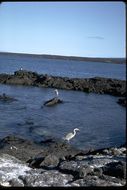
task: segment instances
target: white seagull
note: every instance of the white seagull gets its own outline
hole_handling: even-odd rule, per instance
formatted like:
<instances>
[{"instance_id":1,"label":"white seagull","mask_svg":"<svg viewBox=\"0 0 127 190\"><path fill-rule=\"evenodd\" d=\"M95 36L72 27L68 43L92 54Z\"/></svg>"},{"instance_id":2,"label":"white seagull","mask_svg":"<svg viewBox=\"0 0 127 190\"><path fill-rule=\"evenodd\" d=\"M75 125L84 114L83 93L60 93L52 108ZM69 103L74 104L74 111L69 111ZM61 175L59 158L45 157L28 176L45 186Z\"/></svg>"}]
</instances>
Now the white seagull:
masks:
<instances>
[{"instance_id":1,"label":"white seagull","mask_svg":"<svg viewBox=\"0 0 127 190\"><path fill-rule=\"evenodd\" d=\"M68 133L63 139L68 141L69 143L70 139L71 139L76 135L76 131L81 131L77 128L76 127L73 131L73 133Z\"/></svg>"}]
</instances>

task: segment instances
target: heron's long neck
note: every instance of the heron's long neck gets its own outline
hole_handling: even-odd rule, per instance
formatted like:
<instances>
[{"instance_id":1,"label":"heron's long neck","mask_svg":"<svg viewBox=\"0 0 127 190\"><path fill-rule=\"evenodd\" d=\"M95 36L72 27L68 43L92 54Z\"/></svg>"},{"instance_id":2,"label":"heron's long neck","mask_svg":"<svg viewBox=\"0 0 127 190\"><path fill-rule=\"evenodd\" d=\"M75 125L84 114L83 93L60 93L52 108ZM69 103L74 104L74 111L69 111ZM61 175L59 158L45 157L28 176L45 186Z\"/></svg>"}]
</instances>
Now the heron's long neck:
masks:
<instances>
[{"instance_id":1,"label":"heron's long neck","mask_svg":"<svg viewBox=\"0 0 127 190\"><path fill-rule=\"evenodd\" d=\"M58 97L59 93L58 95L58 91L55 91L56 96Z\"/></svg>"},{"instance_id":2,"label":"heron's long neck","mask_svg":"<svg viewBox=\"0 0 127 190\"><path fill-rule=\"evenodd\" d=\"M76 134L76 130L74 128L74 136Z\"/></svg>"}]
</instances>

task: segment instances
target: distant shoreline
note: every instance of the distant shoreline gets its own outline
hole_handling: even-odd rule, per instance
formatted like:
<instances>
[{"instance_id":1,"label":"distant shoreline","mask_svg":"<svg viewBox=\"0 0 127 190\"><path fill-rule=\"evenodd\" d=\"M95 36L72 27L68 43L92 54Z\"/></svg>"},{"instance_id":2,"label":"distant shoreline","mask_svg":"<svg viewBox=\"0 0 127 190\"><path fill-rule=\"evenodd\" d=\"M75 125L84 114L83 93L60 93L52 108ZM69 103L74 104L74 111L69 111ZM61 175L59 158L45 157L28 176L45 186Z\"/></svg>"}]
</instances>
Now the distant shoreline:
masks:
<instances>
[{"instance_id":1,"label":"distant shoreline","mask_svg":"<svg viewBox=\"0 0 127 190\"><path fill-rule=\"evenodd\" d=\"M85 61L100 62L110 63L119 64L125 64L126 62L126 58L100 58L94 57L96 58L92 57L86 57L70 56L55 55L43 54L34 54L20 53L4 52L0 52L0 55L12 55L23 56L21 55L27 56L31 56L43 58L48 59L54 59L65 60L80 61Z\"/></svg>"}]
</instances>

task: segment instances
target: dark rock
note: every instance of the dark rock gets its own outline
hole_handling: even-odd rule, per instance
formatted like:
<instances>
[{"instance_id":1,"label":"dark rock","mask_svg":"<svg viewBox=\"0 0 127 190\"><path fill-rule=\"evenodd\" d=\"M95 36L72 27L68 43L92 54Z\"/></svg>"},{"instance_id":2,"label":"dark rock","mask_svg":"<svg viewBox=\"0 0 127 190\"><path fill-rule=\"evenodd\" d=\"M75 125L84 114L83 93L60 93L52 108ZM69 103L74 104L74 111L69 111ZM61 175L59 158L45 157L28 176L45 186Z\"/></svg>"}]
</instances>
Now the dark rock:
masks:
<instances>
[{"instance_id":1,"label":"dark rock","mask_svg":"<svg viewBox=\"0 0 127 190\"><path fill-rule=\"evenodd\" d=\"M34 186L38 187L43 186L41 187L48 186L64 186L66 185L67 187L68 182L72 180L72 176L70 175L62 174L58 171L57 170L53 170L51 171L46 171L42 173L39 174L33 173L33 175L26 175L21 177L24 182L25 186Z\"/></svg>"},{"instance_id":2,"label":"dark rock","mask_svg":"<svg viewBox=\"0 0 127 190\"><path fill-rule=\"evenodd\" d=\"M102 168L94 168L94 175L97 176L102 176L103 172Z\"/></svg>"},{"instance_id":3,"label":"dark rock","mask_svg":"<svg viewBox=\"0 0 127 190\"><path fill-rule=\"evenodd\" d=\"M86 154L87 155L91 155L89 154L94 155L98 155L96 154L100 155L98 154L103 155L122 155L126 153L126 144L122 145L118 147L114 147L104 148L93 150L88 151Z\"/></svg>"},{"instance_id":4,"label":"dark rock","mask_svg":"<svg viewBox=\"0 0 127 190\"><path fill-rule=\"evenodd\" d=\"M105 187L110 186L120 186L125 185L125 180L124 182L119 179L112 177L107 177L109 178L105 177L101 177L88 175L86 177L82 179L78 179L72 182L71 185L72 186L79 186L83 187L81 186L94 187L98 186L100 187L107 186Z\"/></svg>"},{"instance_id":5,"label":"dark rock","mask_svg":"<svg viewBox=\"0 0 127 190\"><path fill-rule=\"evenodd\" d=\"M79 171L77 162L73 161L64 161L60 164L59 169L59 170L65 173L70 174L70 173L75 176L78 176L76 175L80 172Z\"/></svg>"},{"instance_id":6,"label":"dark rock","mask_svg":"<svg viewBox=\"0 0 127 190\"><path fill-rule=\"evenodd\" d=\"M105 175L104 174L99 177L102 181L103 180L108 184L110 184L107 186L112 186L116 185L117 186L121 186L125 185L126 181L125 179L122 179L111 176Z\"/></svg>"},{"instance_id":7,"label":"dark rock","mask_svg":"<svg viewBox=\"0 0 127 190\"><path fill-rule=\"evenodd\" d=\"M42 152L42 149L41 152L33 157L32 159L28 160L29 163L31 167L39 167L37 168L44 166L42 167L52 168L57 167L59 163L60 162L64 160L69 160L74 159L75 155L76 155L82 151L80 150L78 150L70 146L70 145L63 142L59 142L51 141L46 143L48 144L44 143L45 147Z\"/></svg>"},{"instance_id":8,"label":"dark rock","mask_svg":"<svg viewBox=\"0 0 127 190\"><path fill-rule=\"evenodd\" d=\"M25 142L26 143L30 144L33 142L25 139L21 139L23 138L12 135L9 135L11 136L7 136L1 140L0 139L0 143L4 143L5 145L8 144L14 145L19 144L21 144Z\"/></svg>"},{"instance_id":9,"label":"dark rock","mask_svg":"<svg viewBox=\"0 0 127 190\"><path fill-rule=\"evenodd\" d=\"M51 138L49 138L47 139L43 141L44 140L40 141L40 144L46 144L50 143L50 144L54 142L56 142Z\"/></svg>"},{"instance_id":10,"label":"dark rock","mask_svg":"<svg viewBox=\"0 0 127 190\"><path fill-rule=\"evenodd\" d=\"M78 90L85 92L91 92L103 94L109 94L114 96L118 96L125 97L126 95L126 81L124 80L113 79L100 77L89 78L87 79L84 78L80 79L76 78L60 77L44 75L40 75L34 72L22 70L14 72L14 75L0 74L0 83L9 84L31 85L35 86L44 87L48 87L61 89ZM124 99L124 103L125 105L125 101ZM119 100L120 102L122 101L120 100Z\"/></svg>"},{"instance_id":11,"label":"dark rock","mask_svg":"<svg viewBox=\"0 0 127 190\"><path fill-rule=\"evenodd\" d=\"M34 81L37 83L43 84L43 82L50 79L51 78L47 75L39 75L41 76L38 75L36 80Z\"/></svg>"},{"instance_id":12,"label":"dark rock","mask_svg":"<svg viewBox=\"0 0 127 190\"><path fill-rule=\"evenodd\" d=\"M50 143L50 144L47 148L47 152L48 154L52 153L56 156L60 158L66 157L66 159L73 159L73 157L77 156L75 155L82 153L80 152L84 153L82 152L84 151L77 149L69 144L64 142L65 141L61 141L57 140L52 143Z\"/></svg>"},{"instance_id":13,"label":"dark rock","mask_svg":"<svg viewBox=\"0 0 127 190\"><path fill-rule=\"evenodd\" d=\"M2 84L7 83L5 82L9 79L10 75L8 74L0 74L0 83Z\"/></svg>"},{"instance_id":14,"label":"dark rock","mask_svg":"<svg viewBox=\"0 0 127 190\"><path fill-rule=\"evenodd\" d=\"M7 79L5 83L8 84L24 85L33 85L35 80L37 79L38 75L37 73L29 71L23 70L18 70L20 71L16 71L15 70L14 75L9 76L11 77Z\"/></svg>"},{"instance_id":15,"label":"dark rock","mask_svg":"<svg viewBox=\"0 0 127 190\"><path fill-rule=\"evenodd\" d=\"M93 170L90 166L86 164L87 165L80 166L79 169L79 178L83 178L90 174L92 174Z\"/></svg>"},{"instance_id":16,"label":"dark rock","mask_svg":"<svg viewBox=\"0 0 127 190\"><path fill-rule=\"evenodd\" d=\"M42 161L47 156L51 154L53 154L59 159L60 159L64 160L65 158L69 160L70 159L74 159L77 154L83 153L83 151L77 149L62 141L63 142L54 139L50 139L46 141L40 143L35 143L29 140L23 139L21 137L17 137L12 135L10 136L8 136L0 140L0 153L6 153L16 157L17 158L23 160L28 160L32 158L36 163L37 159L38 158L42 158Z\"/></svg>"},{"instance_id":17,"label":"dark rock","mask_svg":"<svg viewBox=\"0 0 127 190\"><path fill-rule=\"evenodd\" d=\"M28 162L30 167L38 168L51 169L56 168L58 166L59 162L59 158L52 154L50 154L44 157L40 156L39 158L39 156L34 158L35 159L31 159L26 162Z\"/></svg>"},{"instance_id":18,"label":"dark rock","mask_svg":"<svg viewBox=\"0 0 127 190\"><path fill-rule=\"evenodd\" d=\"M22 85L33 85L33 80L30 79L26 77L24 78L20 78L17 76L13 76L5 82L7 83L5 84L9 84Z\"/></svg>"},{"instance_id":19,"label":"dark rock","mask_svg":"<svg viewBox=\"0 0 127 190\"><path fill-rule=\"evenodd\" d=\"M35 123L33 121L29 121L29 120L24 123L28 125L33 125Z\"/></svg>"},{"instance_id":20,"label":"dark rock","mask_svg":"<svg viewBox=\"0 0 127 190\"><path fill-rule=\"evenodd\" d=\"M0 154L3 153L4 153L14 156L19 159L25 161L26 161L35 155L42 151L42 147L40 145L36 144L33 142L29 140L23 139L21 137L17 137L12 135L10 136L8 136L0 140Z\"/></svg>"},{"instance_id":21,"label":"dark rock","mask_svg":"<svg viewBox=\"0 0 127 190\"><path fill-rule=\"evenodd\" d=\"M33 72L25 70L17 70L19 71L15 71L14 74L16 76L18 76L22 78L26 77L31 78L35 78L39 75L35 72Z\"/></svg>"},{"instance_id":22,"label":"dark rock","mask_svg":"<svg viewBox=\"0 0 127 190\"><path fill-rule=\"evenodd\" d=\"M118 178L126 178L126 163L121 161L117 161L119 162L111 162L107 164L103 167L103 173L106 175L114 176Z\"/></svg>"},{"instance_id":23,"label":"dark rock","mask_svg":"<svg viewBox=\"0 0 127 190\"><path fill-rule=\"evenodd\" d=\"M59 169L59 171L61 171L65 173L70 174L74 176L74 179L83 178L90 174L92 175L93 171L93 169L94 168L90 167L90 165L84 162L85 163L74 161L64 161L60 164Z\"/></svg>"},{"instance_id":24,"label":"dark rock","mask_svg":"<svg viewBox=\"0 0 127 190\"><path fill-rule=\"evenodd\" d=\"M1 95L0 96L0 100L7 102L14 101L16 101L16 99L7 95L4 93Z\"/></svg>"},{"instance_id":25,"label":"dark rock","mask_svg":"<svg viewBox=\"0 0 127 190\"><path fill-rule=\"evenodd\" d=\"M127 105L127 103L126 98L119 98L117 102L119 104L126 107Z\"/></svg>"},{"instance_id":26,"label":"dark rock","mask_svg":"<svg viewBox=\"0 0 127 190\"><path fill-rule=\"evenodd\" d=\"M40 168L41 166L39 165L43 162L44 158L45 157L35 157L34 159L30 158L32 159L27 160L27 163L29 163L29 166L33 168Z\"/></svg>"},{"instance_id":27,"label":"dark rock","mask_svg":"<svg viewBox=\"0 0 127 190\"><path fill-rule=\"evenodd\" d=\"M50 100L49 100L44 103L45 106L51 106L55 105L59 103L60 103L64 102L58 98L54 98Z\"/></svg>"},{"instance_id":28,"label":"dark rock","mask_svg":"<svg viewBox=\"0 0 127 190\"><path fill-rule=\"evenodd\" d=\"M57 139L46 141L41 142L40 145L36 143L18 137L12 136L8 136L0 140L0 185L3 186L121 186L126 184L126 146L122 146L115 148L111 147L106 149L102 149L98 151L86 151L78 150L71 146L71 145ZM104 150L107 150L106 155Z\"/></svg>"},{"instance_id":29,"label":"dark rock","mask_svg":"<svg viewBox=\"0 0 127 190\"><path fill-rule=\"evenodd\" d=\"M0 157L0 186L17 186L15 187L24 186L37 186L35 187L42 186L63 186L67 185L69 181L72 181L72 175L63 174L56 170L51 171L32 169L28 167L25 163L23 163L19 160L12 156L5 154L1 154Z\"/></svg>"},{"instance_id":30,"label":"dark rock","mask_svg":"<svg viewBox=\"0 0 127 190\"><path fill-rule=\"evenodd\" d=\"M49 155L45 157L43 161L41 162L40 167L49 168L49 169L54 168L56 168L58 166L59 162L59 158L52 154L49 154Z\"/></svg>"}]
</instances>

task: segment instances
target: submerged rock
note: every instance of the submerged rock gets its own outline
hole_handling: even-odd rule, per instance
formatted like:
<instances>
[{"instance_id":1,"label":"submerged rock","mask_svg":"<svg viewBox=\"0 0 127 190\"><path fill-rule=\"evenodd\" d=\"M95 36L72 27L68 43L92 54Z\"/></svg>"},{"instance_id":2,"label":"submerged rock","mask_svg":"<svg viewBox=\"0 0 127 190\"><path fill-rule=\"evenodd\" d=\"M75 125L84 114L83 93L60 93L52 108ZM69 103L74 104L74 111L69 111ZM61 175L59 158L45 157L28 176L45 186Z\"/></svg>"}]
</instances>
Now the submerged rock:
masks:
<instances>
[{"instance_id":1,"label":"submerged rock","mask_svg":"<svg viewBox=\"0 0 127 190\"><path fill-rule=\"evenodd\" d=\"M4 93L1 95L0 96L0 100L4 101L5 102L16 101L18 100L14 98L9 96Z\"/></svg>"},{"instance_id":2,"label":"submerged rock","mask_svg":"<svg viewBox=\"0 0 127 190\"><path fill-rule=\"evenodd\" d=\"M119 98L117 102L119 104L125 107L127 106L127 103L126 98Z\"/></svg>"},{"instance_id":3,"label":"submerged rock","mask_svg":"<svg viewBox=\"0 0 127 190\"><path fill-rule=\"evenodd\" d=\"M54 98L52 99L51 99L45 102L44 105L47 106L51 106L55 105L59 103L63 103L63 101L58 98Z\"/></svg>"},{"instance_id":4,"label":"submerged rock","mask_svg":"<svg viewBox=\"0 0 127 190\"><path fill-rule=\"evenodd\" d=\"M0 140L0 154L5 153L13 156L23 161L26 161L32 157L36 154L39 154L37 153L41 152L42 148L40 145L38 145L31 141L26 139L23 139L23 138L12 135L11 135L9 136L8 136Z\"/></svg>"},{"instance_id":5,"label":"submerged rock","mask_svg":"<svg viewBox=\"0 0 127 190\"><path fill-rule=\"evenodd\" d=\"M106 175L114 176L118 178L126 178L126 162L120 161L116 162L111 162L105 165L105 167L103 167L103 173Z\"/></svg>"}]
</instances>

